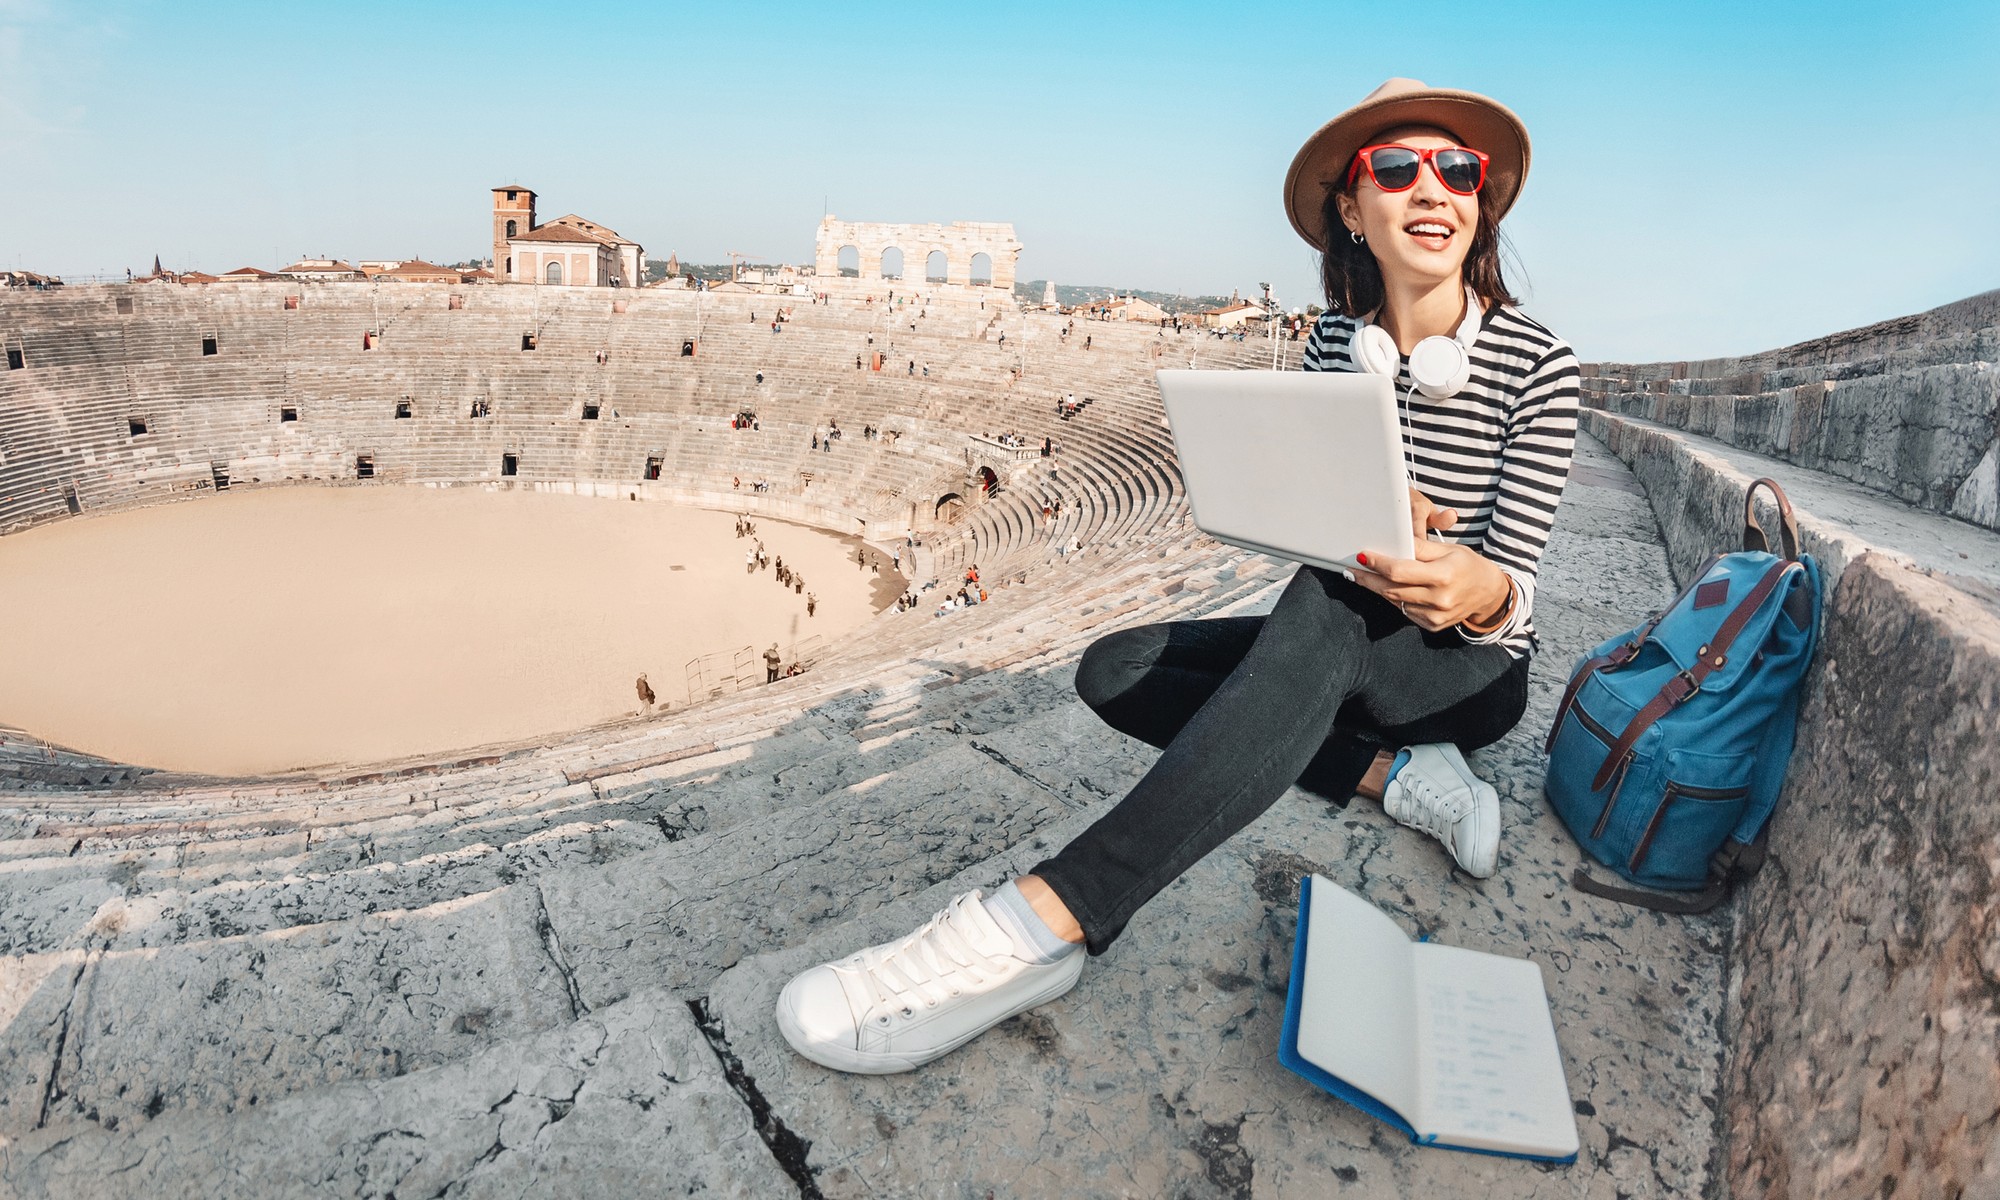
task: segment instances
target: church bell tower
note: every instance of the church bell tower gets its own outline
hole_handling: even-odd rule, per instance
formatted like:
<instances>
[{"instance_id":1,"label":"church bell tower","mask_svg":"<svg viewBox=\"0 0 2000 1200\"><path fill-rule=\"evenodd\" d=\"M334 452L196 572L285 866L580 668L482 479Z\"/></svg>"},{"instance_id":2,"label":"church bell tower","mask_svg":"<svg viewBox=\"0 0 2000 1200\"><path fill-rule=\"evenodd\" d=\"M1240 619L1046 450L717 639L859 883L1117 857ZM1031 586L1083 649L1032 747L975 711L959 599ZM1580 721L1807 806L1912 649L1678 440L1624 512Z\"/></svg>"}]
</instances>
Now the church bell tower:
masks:
<instances>
[{"instance_id":1,"label":"church bell tower","mask_svg":"<svg viewBox=\"0 0 2000 1200\"><path fill-rule=\"evenodd\" d=\"M496 283L515 282L518 278L510 259L509 239L528 232L535 227L535 192L515 185L492 189L494 222L493 231L493 275Z\"/></svg>"}]
</instances>

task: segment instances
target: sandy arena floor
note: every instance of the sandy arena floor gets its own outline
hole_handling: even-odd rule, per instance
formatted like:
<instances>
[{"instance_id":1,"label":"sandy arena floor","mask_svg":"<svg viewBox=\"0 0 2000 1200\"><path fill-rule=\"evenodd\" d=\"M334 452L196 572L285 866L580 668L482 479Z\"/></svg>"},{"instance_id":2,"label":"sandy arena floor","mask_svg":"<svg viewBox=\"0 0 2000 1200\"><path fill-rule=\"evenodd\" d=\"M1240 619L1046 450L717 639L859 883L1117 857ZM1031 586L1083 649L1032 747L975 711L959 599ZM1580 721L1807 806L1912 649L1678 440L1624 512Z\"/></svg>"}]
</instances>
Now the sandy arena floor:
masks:
<instances>
[{"instance_id":1,"label":"sandy arena floor","mask_svg":"<svg viewBox=\"0 0 2000 1200\"><path fill-rule=\"evenodd\" d=\"M818 600L815 614L768 569L747 574L733 513L525 492L378 486L358 488L301 487L234 492L145 509L63 521L0 540L0 721L77 750L158 768L238 775L333 763L365 763L560 732L640 710L634 680L643 671L660 700L678 708L688 700L687 662L698 655L777 643L787 662L809 636L830 643L894 601L901 577L856 568L858 540L760 518L755 525L768 553L796 568Z\"/></svg>"}]
</instances>

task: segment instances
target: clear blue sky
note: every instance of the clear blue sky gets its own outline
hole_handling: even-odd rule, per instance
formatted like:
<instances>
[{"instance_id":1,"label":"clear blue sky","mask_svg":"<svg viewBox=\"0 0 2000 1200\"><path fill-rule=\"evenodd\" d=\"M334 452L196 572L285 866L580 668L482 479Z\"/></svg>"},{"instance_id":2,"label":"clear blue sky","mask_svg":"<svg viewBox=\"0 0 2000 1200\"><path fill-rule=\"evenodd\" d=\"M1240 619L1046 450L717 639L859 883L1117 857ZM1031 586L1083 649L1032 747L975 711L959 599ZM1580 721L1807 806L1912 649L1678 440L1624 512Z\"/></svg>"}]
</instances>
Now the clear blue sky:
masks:
<instances>
[{"instance_id":1,"label":"clear blue sky","mask_svg":"<svg viewBox=\"0 0 2000 1200\"><path fill-rule=\"evenodd\" d=\"M76 276L150 266L216 271L316 255L461 259L488 251L490 186L518 182L538 190L546 217L575 210L644 242L651 257L720 262L729 250L805 262L823 209L856 221L1011 220L1025 246L1021 277L1214 294L1270 280L1288 305L1315 299L1313 256L1283 220L1279 187L1292 155L1309 132L1393 74L1484 92L1514 107L1534 137L1534 168L1508 226L1524 308L1569 339L1586 359L1660 359L1748 352L1926 308L2000 285L2000 3L1311 4L1009 5L334 3L0 0L0 264Z\"/></svg>"}]
</instances>

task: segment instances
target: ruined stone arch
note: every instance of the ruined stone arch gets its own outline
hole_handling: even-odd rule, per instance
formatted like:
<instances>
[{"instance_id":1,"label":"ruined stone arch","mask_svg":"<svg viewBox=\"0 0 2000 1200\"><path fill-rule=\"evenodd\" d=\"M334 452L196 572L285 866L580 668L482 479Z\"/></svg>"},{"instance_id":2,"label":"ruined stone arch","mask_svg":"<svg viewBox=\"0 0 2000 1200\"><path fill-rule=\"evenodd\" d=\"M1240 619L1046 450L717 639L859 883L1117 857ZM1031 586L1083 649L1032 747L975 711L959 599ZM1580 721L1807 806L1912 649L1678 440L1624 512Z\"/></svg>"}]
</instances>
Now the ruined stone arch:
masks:
<instances>
[{"instance_id":1,"label":"ruined stone arch","mask_svg":"<svg viewBox=\"0 0 2000 1200\"><path fill-rule=\"evenodd\" d=\"M859 279L864 287L881 277L965 287L978 286L1012 294L1021 247L1010 224L999 222L955 222L948 225L847 222L828 215L820 224L816 240L815 273L822 279ZM892 252L900 253L904 263L897 273Z\"/></svg>"},{"instance_id":2,"label":"ruined stone arch","mask_svg":"<svg viewBox=\"0 0 2000 1200\"><path fill-rule=\"evenodd\" d=\"M880 277L887 280L902 280L905 276L905 254L899 247L891 245L882 251Z\"/></svg>"}]
</instances>

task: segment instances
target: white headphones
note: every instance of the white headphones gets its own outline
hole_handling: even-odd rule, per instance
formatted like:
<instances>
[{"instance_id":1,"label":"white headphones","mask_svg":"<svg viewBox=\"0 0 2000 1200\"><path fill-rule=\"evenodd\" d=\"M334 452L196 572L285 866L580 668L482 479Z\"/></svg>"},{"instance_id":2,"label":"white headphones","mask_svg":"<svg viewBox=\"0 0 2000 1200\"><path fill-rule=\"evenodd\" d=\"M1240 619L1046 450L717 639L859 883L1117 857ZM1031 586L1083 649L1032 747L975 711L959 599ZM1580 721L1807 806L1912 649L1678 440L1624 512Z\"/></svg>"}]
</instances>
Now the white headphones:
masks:
<instances>
[{"instance_id":1,"label":"white headphones","mask_svg":"<svg viewBox=\"0 0 2000 1200\"><path fill-rule=\"evenodd\" d=\"M1455 395L1468 381L1471 367L1469 350L1476 339L1483 315L1476 293L1468 287L1466 315L1453 338L1435 334L1418 341L1409 358L1409 372L1416 389L1428 398L1441 400ZM1401 364L1400 352L1392 337L1373 322L1372 312L1350 338L1349 357L1360 371L1395 378Z\"/></svg>"}]
</instances>

